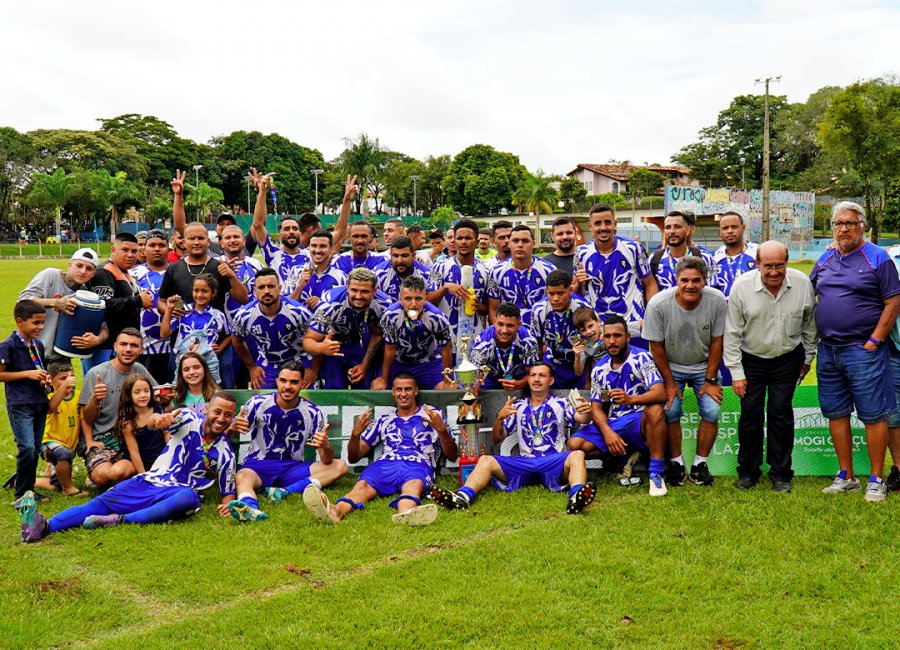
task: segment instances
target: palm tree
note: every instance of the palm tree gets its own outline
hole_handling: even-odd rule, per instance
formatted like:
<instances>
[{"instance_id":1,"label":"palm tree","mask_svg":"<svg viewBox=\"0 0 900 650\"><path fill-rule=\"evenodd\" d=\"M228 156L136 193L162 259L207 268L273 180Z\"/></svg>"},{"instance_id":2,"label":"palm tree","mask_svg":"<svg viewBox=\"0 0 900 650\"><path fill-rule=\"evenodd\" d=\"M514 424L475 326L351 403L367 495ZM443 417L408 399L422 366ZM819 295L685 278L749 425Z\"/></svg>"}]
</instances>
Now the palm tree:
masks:
<instances>
[{"instance_id":1,"label":"palm tree","mask_svg":"<svg viewBox=\"0 0 900 650\"><path fill-rule=\"evenodd\" d=\"M143 193L140 186L128 180L127 172L121 171L112 176L107 170L100 170L91 174L89 181L92 195L104 209L110 211L110 236L111 242L115 237L118 218L117 206L126 201L140 199Z\"/></svg>"},{"instance_id":2,"label":"palm tree","mask_svg":"<svg viewBox=\"0 0 900 650\"><path fill-rule=\"evenodd\" d=\"M553 213L553 207L557 199L557 192L549 184L549 180L543 176L542 170L538 170L534 175L526 173L522 181L513 194L513 205L522 208L526 211L533 212L538 216L542 211L548 215Z\"/></svg>"},{"instance_id":3,"label":"palm tree","mask_svg":"<svg viewBox=\"0 0 900 650\"><path fill-rule=\"evenodd\" d=\"M185 187L188 191L185 200L185 208L188 213L199 209L200 213L204 218L211 213L212 208L221 206L224 196L223 192L217 188L210 186L206 183L201 181L198 187L189 183L185 183Z\"/></svg>"},{"instance_id":4,"label":"palm tree","mask_svg":"<svg viewBox=\"0 0 900 650\"><path fill-rule=\"evenodd\" d=\"M377 188L373 187L374 181L382 172L390 159L389 152L382 146L377 138L372 138L362 131L357 139L344 138L345 149L340 158L340 164L344 173L357 176L362 190L358 198L358 209L363 209L363 215L367 214L367 190L373 191L377 197Z\"/></svg>"},{"instance_id":5,"label":"palm tree","mask_svg":"<svg viewBox=\"0 0 900 650\"><path fill-rule=\"evenodd\" d=\"M53 208L55 215L57 240L61 248L61 211L74 190L72 179L62 168L58 168L51 174L35 173L33 177L33 184L29 196L29 202L47 206Z\"/></svg>"}]
</instances>

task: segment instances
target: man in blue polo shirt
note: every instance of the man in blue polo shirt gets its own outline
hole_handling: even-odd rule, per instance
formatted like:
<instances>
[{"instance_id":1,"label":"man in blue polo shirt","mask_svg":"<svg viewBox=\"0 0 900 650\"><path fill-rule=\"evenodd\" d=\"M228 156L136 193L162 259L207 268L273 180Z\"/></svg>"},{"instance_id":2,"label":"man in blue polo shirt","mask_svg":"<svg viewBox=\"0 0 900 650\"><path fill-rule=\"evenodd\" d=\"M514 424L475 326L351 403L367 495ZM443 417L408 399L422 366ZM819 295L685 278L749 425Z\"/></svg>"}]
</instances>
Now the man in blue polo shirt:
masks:
<instances>
[{"instance_id":1,"label":"man in blue polo shirt","mask_svg":"<svg viewBox=\"0 0 900 650\"><path fill-rule=\"evenodd\" d=\"M416 259L413 245L410 239L404 236L393 238L390 247L385 258L389 260L389 265L378 272L379 288L394 301L399 300L402 281L410 277L420 277L426 284L430 274L430 269Z\"/></svg>"},{"instance_id":2,"label":"man in blue polo shirt","mask_svg":"<svg viewBox=\"0 0 900 650\"><path fill-rule=\"evenodd\" d=\"M816 323L821 339L818 351L817 373L820 408L827 419L839 464L839 471L832 484L824 489L824 493L835 494L860 490L861 486L854 474L852 457L850 415L854 408L859 419L864 423L870 464L870 474L865 499L874 502L885 500L886 488L882 475L888 437L888 418L896 409L889 353L890 342L885 343L900 309L900 281L895 265L885 250L864 240L865 210L856 203L845 201L834 205L831 222L837 246L826 251L817 262L810 276L818 297Z\"/></svg>"}]
</instances>

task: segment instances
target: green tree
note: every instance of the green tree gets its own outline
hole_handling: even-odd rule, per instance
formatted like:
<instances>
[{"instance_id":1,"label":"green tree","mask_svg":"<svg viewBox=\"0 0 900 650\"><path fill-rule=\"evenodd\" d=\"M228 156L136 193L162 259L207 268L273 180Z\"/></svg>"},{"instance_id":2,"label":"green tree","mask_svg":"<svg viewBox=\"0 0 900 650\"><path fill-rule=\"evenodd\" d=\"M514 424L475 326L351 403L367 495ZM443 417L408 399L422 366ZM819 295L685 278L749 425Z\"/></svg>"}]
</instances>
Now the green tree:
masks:
<instances>
[{"instance_id":1,"label":"green tree","mask_svg":"<svg viewBox=\"0 0 900 650\"><path fill-rule=\"evenodd\" d=\"M0 223L7 223L11 217L14 198L27 184L35 157L35 152L29 137L9 127L0 127Z\"/></svg>"},{"instance_id":2,"label":"green tree","mask_svg":"<svg viewBox=\"0 0 900 650\"><path fill-rule=\"evenodd\" d=\"M30 204L50 208L50 216L61 221L63 208L68 200L73 190L72 178L62 169L58 168L52 174L34 173L33 182L28 198Z\"/></svg>"},{"instance_id":3,"label":"green tree","mask_svg":"<svg viewBox=\"0 0 900 650\"><path fill-rule=\"evenodd\" d=\"M173 204L171 192L159 187L151 187L147 198L144 204L144 220L152 227L163 223L172 217L172 206Z\"/></svg>"},{"instance_id":4,"label":"green tree","mask_svg":"<svg viewBox=\"0 0 900 650\"><path fill-rule=\"evenodd\" d=\"M588 193L582 182L575 176L566 176L560 183L560 191L559 189L560 198L570 206L573 204L579 204Z\"/></svg>"},{"instance_id":5,"label":"green tree","mask_svg":"<svg viewBox=\"0 0 900 650\"><path fill-rule=\"evenodd\" d=\"M824 151L833 155L859 174L864 190L872 241L878 243L880 228L880 205L884 204L883 190L886 183L900 176L900 86L895 79L888 78L854 83L834 96L819 126L818 135Z\"/></svg>"},{"instance_id":6,"label":"green tree","mask_svg":"<svg viewBox=\"0 0 900 650\"><path fill-rule=\"evenodd\" d=\"M628 194L636 200L655 195L663 188L664 178L657 172L643 168L637 168L628 175L626 181L627 182Z\"/></svg>"},{"instance_id":7,"label":"green tree","mask_svg":"<svg viewBox=\"0 0 900 650\"><path fill-rule=\"evenodd\" d=\"M523 176L512 197L512 205L517 206L520 211L528 212L552 214L559 194L549 185L549 181L540 169L533 175L527 172Z\"/></svg>"},{"instance_id":8,"label":"green tree","mask_svg":"<svg viewBox=\"0 0 900 650\"><path fill-rule=\"evenodd\" d=\"M88 175L88 182L93 196L105 212L108 211L110 215L110 237L114 238L117 231L119 208L124 204L133 204L141 199L145 193L145 188L143 184L129 180L126 172L121 171L112 176L107 170L99 170Z\"/></svg>"},{"instance_id":9,"label":"green tree","mask_svg":"<svg viewBox=\"0 0 900 650\"><path fill-rule=\"evenodd\" d=\"M428 213L444 204L444 198L441 185L449 170L451 162L451 156L447 155L430 156L425 159L425 171L418 183L418 196L417 205L420 210L424 210Z\"/></svg>"},{"instance_id":10,"label":"green tree","mask_svg":"<svg viewBox=\"0 0 900 650\"><path fill-rule=\"evenodd\" d=\"M526 171L514 154L498 151L489 145L477 144L464 149L454 157L441 184L441 188L446 202L465 214L478 215L496 212L511 202L513 193Z\"/></svg>"},{"instance_id":11,"label":"green tree","mask_svg":"<svg viewBox=\"0 0 900 650\"><path fill-rule=\"evenodd\" d=\"M422 187L427 168L425 164L417 160L396 158L388 163L383 173L384 185L384 203L398 209L405 208L412 210L414 204L417 210L426 207L423 203L423 196ZM415 183L411 180L413 175L418 177ZM416 193L415 202L413 198L414 188Z\"/></svg>"},{"instance_id":12,"label":"green tree","mask_svg":"<svg viewBox=\"0 0 900 650\"><path fill-rule=\"evenodd\" d=\"M378 138L374 138L362 131L356 138L344 138L345 149L339 157L338 162L338 168L346 175L354 175L358 177L358 183L363 190L357 197L357 212L367 215L367 203L364 199L366 193L376 198L376 205L379 205L380 191L383 187L383 173L393 156L386 148L382 146Z\"/></svg>"},{"instance_id":13,"label":"green tree","mask_svg":"<svg viewBox=\"0 0 900 650\"><path fill-rule=\"evenodd\" d=\"M186 214L189 221L194 220L199 210L199 217L201 221L210 215L213 209L224 209L222 203L224 199L224 195L222 191L201 181L199 187L195 184L185 182L186 193L184 202Z\"/></svg>"},{"instance_id":14,"label":"green tree","mask_svg":"<svg viewBox=\"0 0 900 650\"><path fill-rule=\"evenodd\" d=\"M62 168L68 173L79 171L90 171L104 169L116 169L126 172L129 178L141 179L146 178L148 170L148 160L138 153L134 145L113 134L100 131L59 130L49 130L41 129L28 133L37 154L42 160L42 166L48 169Z\"/></svg>"}]
</instances>

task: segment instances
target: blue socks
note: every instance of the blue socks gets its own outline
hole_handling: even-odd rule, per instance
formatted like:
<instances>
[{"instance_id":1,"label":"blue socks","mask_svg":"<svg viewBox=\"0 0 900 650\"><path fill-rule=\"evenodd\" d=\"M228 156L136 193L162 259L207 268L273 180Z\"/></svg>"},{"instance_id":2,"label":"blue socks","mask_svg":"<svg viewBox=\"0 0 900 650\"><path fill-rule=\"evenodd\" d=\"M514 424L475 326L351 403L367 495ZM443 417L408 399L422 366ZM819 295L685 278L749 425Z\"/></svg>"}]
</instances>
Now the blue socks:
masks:
<instances>
[{"instance_id":1,"label":"blue socks","mask_svg":"<svg viewBox=\"0 0 900 650\"><path fill-rule=\"evenodd\" d=\"M298 494L302 494L307 487L312 484L311 479L306 478L284 487L288 492Z\"/></svg>"},{"instance_id":2,"label":"blue socks","mask_svg":"<svg viewBox=\"0 0 900 650\"><path fill-rule=\"evenodd\" d=\"M879 483L877 484L883 483L883 480L879 478L874 475L870 474L869 478L869 482L872 483Z\"/></svg>"},{"instance_id":3,"label":"blue socks","mask_svg":"<svg viewBox=\"0 0 900 650\"><path fill-rule=\"evenodd\" d=\"M259 510L259 505L258 501L255 497L249 496L242 496L239 500L249 506L255 509Z\"/></svg>"},{"instance_id":4,"label":"blue socks","mask_svg":"<svg viewBox=\"0 0 900 650\"><path fill-rule=\"evenodd\" d=\"M467 502L471 503L475 499L476 493L471 487L464 486L460 488L455 492L461 495L465 498Z\"/></svg>"},{"instance_id":5,"label":"blue socks","mask_svg":"<svg viewBox=\"0 0 900 650\"><path fill-rule=\"evenodd\" d=\"M664 473L665 463L663 459L657 459L651 457L649 467L649 475L655 475L653 474L661 475Z\"/></svg>"},{"instance_id":6,"label":"blue socks","mask_svg":"<svg viewBox=\"0 0 900 650\"><path fill-rule=\"evenodd\" d=\"M584 484L575 484L577 485L572 485L569 490L568 495L570 498L574 495L582 488Z\"/></svg>"},{"instance_id":7,"label":"blue socks","mask_svg":"<svg viewBox=\"0 0 900 650\"><path fill-rule=\"evenodd\" d=\"M842 479L842 480L847 478L847 470L840 470L837 475L838 478Z\"/></svg>"}]
</instances>

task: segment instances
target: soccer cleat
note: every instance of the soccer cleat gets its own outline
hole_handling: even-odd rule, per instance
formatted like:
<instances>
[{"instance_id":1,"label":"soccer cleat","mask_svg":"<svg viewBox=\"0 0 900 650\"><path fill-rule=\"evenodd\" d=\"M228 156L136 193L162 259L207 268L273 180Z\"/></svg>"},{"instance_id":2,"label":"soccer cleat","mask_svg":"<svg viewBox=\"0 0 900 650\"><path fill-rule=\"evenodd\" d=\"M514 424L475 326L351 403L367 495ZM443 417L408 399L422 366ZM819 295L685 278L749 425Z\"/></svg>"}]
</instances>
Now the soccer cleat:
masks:
<instances>
[{"instance_id":1,"label":"soccer cleat","mask_svg":"<svg viewBox=\"0 0 900 650\"><path fill-rule=\"evenodd\" d=\"M846 479L837 474L832 483L821 491L826 494L840 494L857 491L861 489L861 484L857 478Z\"/></svg>"},{"instance_id":2,"label":"soccer cleat","mask_svg":"<svg viewBox=\"0 0 900 650\"><path fill-rule=\"evenodd\" d=\"M710 473L706 462L702 462L693 466L690 471L690 480L698 485L709 486L713 485L714 481L714 477Z\"/></svg>"},{"instance_id":3,"label":"soccer cleat","mask_svg":"<svg viewBox=\"0 0 900 650\"><path fill-rule=\"evenodd\" d=\"M317 520L325 524L332 525L336 524L340 521L334 512L332 506L327 497L318 486L312 484L307 486L303 493L303 500L305 505Z\"/></svg>"},{"instance_id":4,"label":"soccer cleat","mask_svg":"<svg viewBox=\"0 0 900 650\"><path fill-rule=\"evenodd\" d=\"M46 534L48 526L47 521L44 517L38 510L34 498L34 493L28 490L18 501L16 507L20 514L21 526L21 541L24 543L33 543L42 539Z\"/></svg>"},{"instance_id":5,"label":"soccer cleat","mask_svg":"<svg viewBox=\"0 0 900 650\"><path fill-rule=\"evenodd\" d=\"M885 482L887 487L887 491L892 492L900 491L900 469L896 466L892 466L890 473L888 477Z\"/></svg>"},{"instance_id":6,"label":"soccer cleat","mask_svg":"<svg viewBox=\"0 0 900 650\"><path fill-rule=\"evenodd\" d=\"M619 483L624 487L630 487L640 485L642 481L641 477L633 476L634 467L640 458L640 451L633 451L626 462L618 476Z\"/></svg>"},{"instance_id":7,"label":"soccer cleat","mask_svg":"<svg viewBox=\"0 0 900 650\"><path fill-rule=\"evenodd\" d=\"M429 496L438 504L447 509L467 509L469 504L462 496L455 492L452 492L438 485L433 485L430 489Z\"/></svg>"},{"instance_id":8,"label":"soccer cleat","mask_svg":"<svg viewBox=\"0 0 900 650\"><path fill-rule=\"evenodd\" d=\"M253 507L239 500L235 500L228 503L228 510L232 517L241 522L254 521L263 521L268 519L268 515L264 512Z\"/></svg>"},{"instance_id":9,"label":"soccer cleat","mask_svg":"<svg viewBox=\"0 0 900 650\"><path fill-rule=\"evenodd\" d=\"M278 487L270 487L265 489L265 494L267 498L270 503L275 504L285 499L289 493L286 489Z\"/></svg>"},{"instance_id":10,"label":"soccer cleat","mask_svg":"<svg viewBox=\"0 0 900 650\"><path fill-rule=\"evenodd\" d=\"M684 465L677 463L671 462L666 473L665 480L669 485L676 486L683 486L686 478L686 474Z\"/></svg>"},{"instance_id":11,"label":"soccer cleat","mask_svg":"<svg viewBox=\"0 0 900 650\"><path fill-rule=\"evenodd\" d=\"M661 474L651 474L650 477L649 496L653 497L664 496L667 494L667 489L664 478Z\"/></svg>"},{"instance_id":12,"label":"soccer cleat","mask_svg":"<svg viewBox=\"0 0 900 650\"><path fill-rule=\"evenodd\" d=\"M425 526L431 524L436 520L438 513L438 507L434 504L426 504L414 507L404 512L395 514L391 517L394 523L403 524L411 526Z\"/></svg>"},{"instance_id":13,"label":"soccer cleat","mask_svg":"<svg viewBox=\"0 0 900 650\"><path fill-rule=\"evenodd\" d=\"M595 484L589 482L584 484L577 492L569 497L566 509L566 514L577 514L583 511L585 507L592 503L596 495L596 488Z\"/></svg>"},{"instance_id":14,"label":"soccer cleat","mask_svg":"<svg viewBox=\"0 0 900 650\"><path fill-rule=\"evenodd\" d=\"M86 529L94 529L104 527L113 527L123 523L123 516L118 514L112 514L108 515L92 515L87 517L82 524L82 527Z\"/></svg>"},{"instance_id":15,"label":"soccer cleat","mask_svg":"<svg viewBox=\"0 0 900 650\"><path fill-rule=\"evenodd\" d=\"M886 497L887 487L886 483L883 481L880 482L876 481L869 481L864 497L866 501L873 502L879 502L884 501Z\"/></svg>"}]
</instances>

